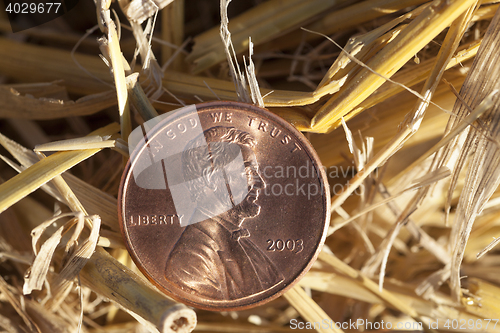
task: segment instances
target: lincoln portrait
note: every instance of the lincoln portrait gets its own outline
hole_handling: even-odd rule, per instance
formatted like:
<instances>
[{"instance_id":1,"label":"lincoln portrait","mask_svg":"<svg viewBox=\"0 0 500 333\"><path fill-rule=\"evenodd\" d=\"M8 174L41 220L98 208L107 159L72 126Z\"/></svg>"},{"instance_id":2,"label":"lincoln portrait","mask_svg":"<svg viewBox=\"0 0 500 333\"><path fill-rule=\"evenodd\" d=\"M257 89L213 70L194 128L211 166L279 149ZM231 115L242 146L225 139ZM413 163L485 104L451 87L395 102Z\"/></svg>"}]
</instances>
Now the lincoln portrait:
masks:
<instances>
[{"instance_id":1,"label":"lincoln portrait","mask_svg":"<svg viewBox=\"0 0 500 333\"><path fill-rule=\"evenodd\" d=\"M191 200L196 207L190 220L198 222L186 226L168 257L165 270L165 278L185 291L214 300L233 300L245 297L271 289L282 283L283 277L275 265L261 248L252 241L252 228L245 228L245 222L260 215L259 192L267 186L261 176L255 154L256 140L248 133L232 127L217 126L208 129L188 143L182 154L183 177L190 194Z\"/></svg>"}]
</instances>

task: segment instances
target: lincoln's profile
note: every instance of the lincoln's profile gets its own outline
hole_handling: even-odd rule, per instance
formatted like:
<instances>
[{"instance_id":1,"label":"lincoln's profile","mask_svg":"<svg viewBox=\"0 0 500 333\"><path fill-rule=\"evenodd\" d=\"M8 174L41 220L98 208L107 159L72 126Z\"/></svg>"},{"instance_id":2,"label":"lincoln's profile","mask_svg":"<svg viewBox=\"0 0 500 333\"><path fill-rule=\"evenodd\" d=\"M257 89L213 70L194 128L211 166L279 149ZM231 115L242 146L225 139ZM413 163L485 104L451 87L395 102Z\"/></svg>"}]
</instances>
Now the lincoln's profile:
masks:
<instances>
[{"instance_id":1,"label":"lincoln's profile","mask_svg":"<svg viewBox=\"0 0 500 333\"><path fill-rule=\"evenodd\" d=\"M260 174L254 151L256 141L250 134L231 127L218 126L210 128L188 143L182 155L183 177L191 195L191 200L196 203L196 209L191 219L200 222L186 226L168 258L165 271L165 278L185 291L216 300L232 300L248 296L272 288L283 281L283 277L270 259L251 239L250 231L241 227L244 221L259 215L261 207L257 202L260 190L264 188L265 184Z\"/></svg>"}]
</instances>

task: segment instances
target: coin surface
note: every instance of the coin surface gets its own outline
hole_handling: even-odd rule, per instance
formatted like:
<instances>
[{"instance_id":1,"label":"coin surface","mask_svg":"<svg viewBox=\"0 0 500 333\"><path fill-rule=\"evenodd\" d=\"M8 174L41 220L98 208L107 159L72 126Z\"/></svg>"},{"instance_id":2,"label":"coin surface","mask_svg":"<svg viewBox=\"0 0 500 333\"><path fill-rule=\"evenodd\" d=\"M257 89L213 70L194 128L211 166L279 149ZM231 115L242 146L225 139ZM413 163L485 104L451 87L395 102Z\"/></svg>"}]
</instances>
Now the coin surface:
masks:
<instances>
[{"instance_id":1,"label":"coin surface","mask_svg":"<svg viewBox=\"0 0 500 333\"><path fill-rule=\"evenodd\" d=\"M224 311L245 309L272 300L285 292L308 271L321 250L329 223L330 200L326 175L317 155L303 135L284 120L268 111L252 105L234 102L209 102L183 108L147 122L133 131L129 139L131 155L122 178L118 200L118 206L121 229L127 247L135 263L145 276L161 290L176 300L201 309Z\"/></svg>"}]
</instances>

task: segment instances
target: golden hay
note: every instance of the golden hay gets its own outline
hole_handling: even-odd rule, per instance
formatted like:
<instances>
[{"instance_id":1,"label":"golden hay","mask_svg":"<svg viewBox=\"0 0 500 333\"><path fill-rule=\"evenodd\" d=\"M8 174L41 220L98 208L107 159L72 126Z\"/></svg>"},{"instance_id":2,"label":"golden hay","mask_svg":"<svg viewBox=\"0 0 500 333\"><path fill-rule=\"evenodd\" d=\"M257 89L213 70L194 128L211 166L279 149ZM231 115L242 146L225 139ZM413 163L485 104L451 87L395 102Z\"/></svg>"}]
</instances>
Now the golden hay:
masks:
<instances>
[{"instance_id":1,"label":"golden hay","mask_svg":"<svg viewBox=\"0 0 500 333\"><path fill-rule=\"evenodd\" d=\"M75 9L56 20L13 34L5 10L0 11L0 143L2 147L0 176L0 332L191 332L291 332L301 327L320 332L388 331L393 332L500 332L500 263L497 245L500 241L500 196L497 190L500 180L500 12L497 0L388 0L234 1L174 0L142 1L138 0L80 2ZM127 253L119 231L116 196L128 149L126 142L132 129L146 120L184 105L216 99L244 101L264 105L306 134L324 163L332 191L332 220L324 248L310 272L283 297L256 308L227 314L189 309L162 294L140 274ZM18 31L36 23L36 15L10 22Z\"/></svg>"}]
</instances>

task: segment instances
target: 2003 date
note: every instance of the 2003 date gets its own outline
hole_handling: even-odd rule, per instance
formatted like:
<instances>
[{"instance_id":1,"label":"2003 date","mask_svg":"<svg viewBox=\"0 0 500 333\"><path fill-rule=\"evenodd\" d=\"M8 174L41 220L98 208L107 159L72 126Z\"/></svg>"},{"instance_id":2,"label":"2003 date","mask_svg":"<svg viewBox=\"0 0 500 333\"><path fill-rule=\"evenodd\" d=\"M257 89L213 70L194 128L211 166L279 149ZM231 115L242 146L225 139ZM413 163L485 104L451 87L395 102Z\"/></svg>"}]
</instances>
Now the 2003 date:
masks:
<instances>
[{"instance_id":1,"label":"2003 date","mask_svg":"<svg viewBox=\"0 0 500 333\"><path fill-rule=\"evenodd\" d=\"M295 239L297 240L289 239L285 240L279 239L275 240L269 239L267 241L268 244L267 251L272 252L278 251L280 252L285 251L289 251L294 253L297 254L303 251L304 249L304 243L302 239Z\"/></svg>"}]
</instances>

